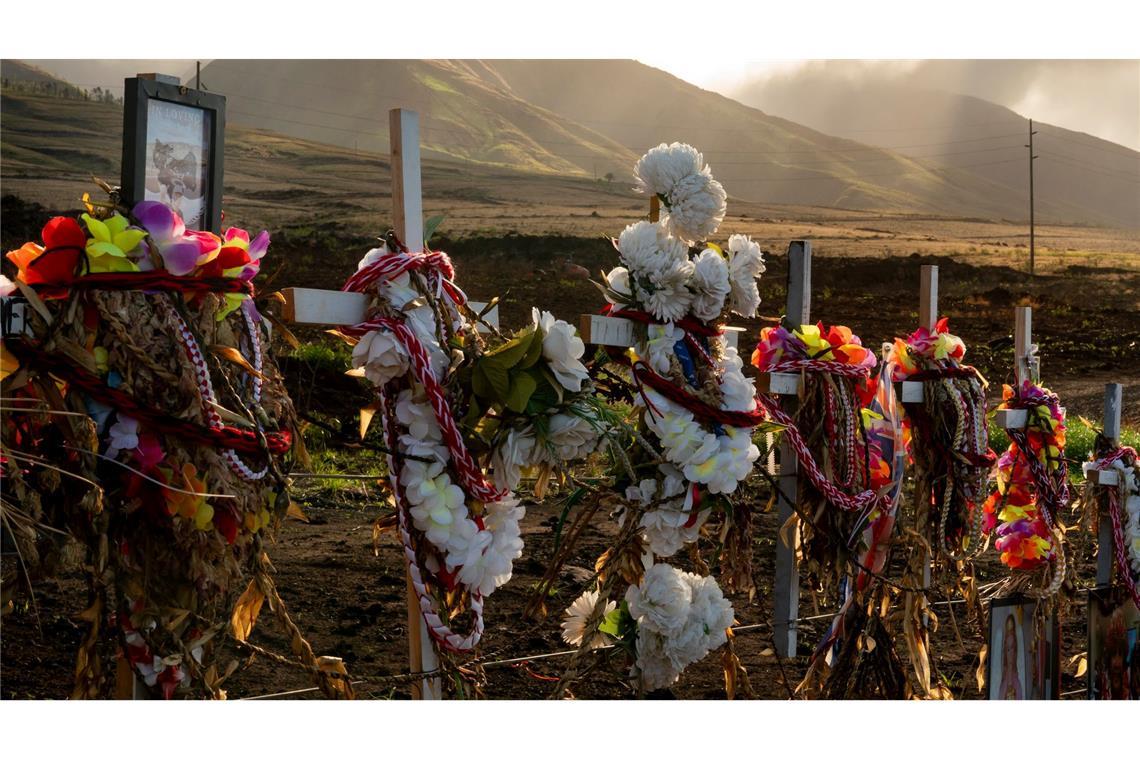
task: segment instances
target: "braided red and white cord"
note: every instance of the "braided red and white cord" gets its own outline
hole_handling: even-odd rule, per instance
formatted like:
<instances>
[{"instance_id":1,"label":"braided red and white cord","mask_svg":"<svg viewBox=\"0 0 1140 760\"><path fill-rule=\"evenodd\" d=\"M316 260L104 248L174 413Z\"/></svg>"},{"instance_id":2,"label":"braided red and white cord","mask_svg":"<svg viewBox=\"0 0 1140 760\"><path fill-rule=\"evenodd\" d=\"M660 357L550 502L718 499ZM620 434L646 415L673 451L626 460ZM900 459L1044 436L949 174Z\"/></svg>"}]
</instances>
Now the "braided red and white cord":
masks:
<instances>
[{"instance_id":1,"label":"braided red and white cord","mask_svg":"<svg viewBox=\"0 0 1140 760\"><path fill-rule=\"evenodd\" d=\"M362 336L374 330L386 330L396 338L408 356L410 370L415 380L422 386L439 428L459 485L468 497L487 503L502 501L510 491L500 491L489 483L467 448L444 389L435 376L427 348L411 328L402 320L388 317L375 317L362 323L341 329L348 335ZM465 635L454 632L441 618L434 598L425 581L409 526L409 508L406 495L399 482L399 468L394 456L388 454L389 476L397 502L398 527L412 585L428 634L441 648L455 652L469 652L478 644L484 631L483 596L477 589L471 589L468 602L475 621L471 632ZM402 251L383 256L363 268L350 278L344 287L346 291L367 291L408 271L424 270L430 286L445 293L452 303L459 305L466 303L466 295L450 281L454 271L449 258L442 252L413 253ZM391 452L399 452L399 432L393 412L398 392L394 383L381 388L385 430Z\"/></svg>"},{"instance_id":2,"label":"braided red and white cord","mask_svg":"<svg viewBox=\"0 0 1140 760\"><path fill-rule=\"evenodd\" d=\"M1126 489L1126 479L1122 476L1116 486L1105 486L1106 498L1112 527L1114 556L1119 573L1135 604L1140 608L1140 588L1133 573L1126 545L1121 510L1121 493ZM1130 453L1135 461L1137 455L1136 450L1122 445L1094 463L1093 469L1100 471L1114 469L1113 464Z\"/></svg>"},{"instance_id":3,"label":"braided red and white cord","mask_svg":"<svg viewBox=\"0 0 1140 760\"><path fill-rule=\"evenodd\" d=\"M181 316L174 308L167 311L175 323L178 339L193 367L202 411L208 427L217 430L224 426L216 407L216 398L208 366L197 341ZM254 359L253 365L258 374L253 376L254 403L260 400L262 384L259 376L263 366L260 341L255 323L245 309L241 309L253 347ZM221 456L232 471L245 481L253 482L264 478L269 471L268 464L259 471L255 471L243 462L237 452L232 449L224 449Z\"/></svg>"},{"instance_id":4,"label":"braided red and white cord","mask_svg":"<svg viewBox=\"0 0 1140 760\"><path fill-rule=\"evenodd\" d=\"M764 394L758 394L756 398L770 418L786 428L783 432L792 448L803 471L816 489L826 497L828 501L843 511L865 510L882 497L868 489L853 495L845 493L829 480L816 462L802 435L796 427L794 420L780 409L776 400Z\"/></svg>"}]
</instances>

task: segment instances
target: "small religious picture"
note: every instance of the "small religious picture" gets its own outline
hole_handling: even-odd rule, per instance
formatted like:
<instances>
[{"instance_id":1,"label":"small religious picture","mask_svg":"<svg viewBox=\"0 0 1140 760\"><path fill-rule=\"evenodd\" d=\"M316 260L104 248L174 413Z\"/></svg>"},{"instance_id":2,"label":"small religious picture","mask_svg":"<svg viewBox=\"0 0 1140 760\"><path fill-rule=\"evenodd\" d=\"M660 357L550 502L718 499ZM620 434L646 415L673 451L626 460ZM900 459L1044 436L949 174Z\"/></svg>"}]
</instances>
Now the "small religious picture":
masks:
<instances>
[{"instance_id":1,"label":"small religious picture","mask_svg":"<svg viewBox=\"0 0 1140 760\"><path fill-rule=\"evenodd\" d=\"M1093 700L1140 700L1140 612L1130 595L1123 589L1100 588L1089 591L1088 654L1088 699Z\"/></svg>"},{"instance_id":2,"label":"small religious picture","mask_svg":"<svg viewBox=\"0 0 1140 760\"><path fill-rule=\"evenodd\" d=\"M1057 699L1059 694L1059 628L1055 614L1043 610L1038 614L1037 601L1020 597L1011 597L991 601L987 678L988 698L994 700Z\"/></svg>"}]
</instances>

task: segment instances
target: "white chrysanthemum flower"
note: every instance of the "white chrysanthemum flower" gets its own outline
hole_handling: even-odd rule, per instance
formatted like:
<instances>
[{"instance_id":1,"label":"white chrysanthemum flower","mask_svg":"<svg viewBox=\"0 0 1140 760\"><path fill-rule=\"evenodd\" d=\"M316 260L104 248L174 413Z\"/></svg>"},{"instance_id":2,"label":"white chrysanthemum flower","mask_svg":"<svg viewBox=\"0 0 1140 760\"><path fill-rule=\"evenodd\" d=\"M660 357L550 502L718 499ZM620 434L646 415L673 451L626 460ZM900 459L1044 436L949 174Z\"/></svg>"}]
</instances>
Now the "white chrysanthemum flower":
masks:
<instances>
[{"instance_id":1,"label":"white chrysanthemum flower","mask_svg":"<svg viewBox=\"0 0 1140 760\"><path fill-rule=\"evenodd\" d=\"M560 384L566 389L577 392L581 391L582 383L588 379L588 372L580 360L584 354L585 346L581 338L576 335L575 330L570 324L562 320L558 320L549 312L532 308L532 320L542 332L543 356Z\"/></svg>"},{"instance_id":2,"label":"white chrysanthemum flower","mask_svg":"<svg viewBox=\"0 0 1140 760\"><path fill-rule=\"evenodd\" d=\"M650 367L659 374L665 375L669 373L673 361L675 345L684 339L685 335L684 330L673 323L669 322L662 325L652 324L647 326L647 336L646 351Z\"/></svg>"},{"instance_id":3,"label":"white chrysanthemum flower","mask_svg":"<svg viewBox=\"0 0 1140 760\"><path fill-rule=\"evenodd\" d=\"M707 482L708 489L712 493L730 494L734 492L738 484L751 474L753 463L760 457L760 452L751 439L750 430L725 427L725 435L717 437L720 449L714 458L717 464L716 470L713 475Z\"/></svg>"},{"instance_id":4,"label":"white chrysanthemum flower","mask_svg":"<svg viewBox=\"0 0 1140 760\"><path fill-rule=\"evenodd\" d=\"M423 441L442 441L442 433L433 409L427 402L426 397L421 386L416 386L415 394L411 389L402 390L397 398L396 410L396 416L400 424L407 428L410 435L416 439Z\"/></svg>"},{"instance_id":5,"label":"white chrysanthemum flower","mask_svg":"<svg viewBox=\"0 0 1140 760\"><path fill-rule=\"evenodd\" d=\"M731 235L728 242L729 260L729 275L731 287L730 305L731 309L742 316L750 318L755 316L761 301L756 280L766 269L759 244L754 242L747 235Z\"/></svg>"},{"instance_id":6,"label":"white chrysanthemum flower","mask_svg":"<svg viewBox=\"0 0 1140 760\"><path fill-rule=\"evenodd\" d=\"M554 465L563 464L584 458L596 449L599 441L599 435L590 421L578 415L569 413L558 413L550 416L543 444L538 447L536 459Z\"/></svg>"},{"instance_id":7,"label":"white chrysanthemum flower","mask_svg":"<svg viewBox=\"0 0 1140 760\"><path fill-rule=\"evenodd\" d=\"M635 173L638 190L648 195L668 196L679 182L691 175L700 173L706 168L702 154L692 146L684 143L675 142L671 144L662 143L646 152L635 165Z\"/></svg>"},{"instance_id":8,"label":"white chrysanthemum flower","mask_svg":"<svg viewBox=\"0 0 1140 760\"><path fill-rule=\"evenodd\" d=\"M629 276L635 280L652 276L669 268L675 264L688 262L688 246L682 241L669 235L667 230L663 224L641 221L625 227L618 240L618 247L621 259L628 268Z\"/></svg>"},{"instance_id":9,"label":"white chrysanthemum flower","mask_svg":"<svg viewBox=\"0 0 1140 760\"><path fill-rule=\"evenodd\" d=\"M516 490L521 476L522 468L531 466L536 462L535 453L536 439L532 428L524 430L511 429L506 437L494 451L492 457L493 478L495 486L502 490Z\"/></svg>"},{"instance_id":10,"label":"white chrysanthemum flower","mask_svg":"<svg viewBox=\"0 0 1140 760\"><path fill-rule=\"evenodd\" d=\"M385 330L373 330L364 335L353 349L352 360L354 368L364 367L365 377L375 385L382 386L391 380L407 373L409 368L408 357L403 346L391 333Z\"/></svg>"},{"instance_id":11,"label":"white chrysanthemum flower","mask_svg":"<svg viewBox=\"0 0 1140 760\"><path fill-rule=\"evenodd\" d=\"M688 287L689 280L693 272L693 263L686 259L682 261L675 261L645 278L637 278L635 288L637 298L647 312L663 322L677 321L685 317L689 310L694 296Z\"/></svg>"},{"instance_id":12,"label":"white chrysanthemum flower","mask_svg":"<svg viewBox=\"0 0 1140 760\"><path fill-rule=\"evenodd\" d=\"M699 539L701 527L708 521L710 510L700 510L695 515L690 511L684 511L684 500L678 499L643 513L640 523L644 537L650 550L655 556L663 558L671 557L685 546Z\"/></svg>"},{"instance_id":13,"label":"white chrysanthemum flower","mask_svg":"<svg viewBox=\"0 0 1140 760\"><path fill-rule=\"evenodd\" d=\"M643 690L650 691L665 688L676 682L680 674L667 655L667 641L665 636L656 631L639 626L636 645L637 656L634 668L639 675Z\"/></svg>"},{"instance_id":14,"label":"white chrysanthemum flower","mask_svg":"<svg viewBox=\"0 0 1140 760\"><path fill-rule=\"evenodd\" d=\"M599 590L586 590L566 609L562 625L562 640L573 646L581 646L589 631L589 637L584 645L587 650L595 649L609 644L607 635L596 630L605 616L616 609L617 605L612 601L607 601L599 617L593 615L599 597Z\"/></svg>"},{"instance_id":15,"label":"white chrysanthemum flower","mask_svg":"<svg viewBox=\"0 0 1140 760\"><path fill-rule=\"evenodd\" d=\"M664 564L655 564L646 571L640 584L629 588L625 597L631 615L638 621L639 629L651 628L663 634L668 634L679 630L686 620L692 593L691 587L683 578L679 570Z\"/></svg>"},{"instance_id":16,"label":"white chrysanthemum flower","mask_svg":"<svg viewBox=\"0 0 1140 760\"><path fill-rule=\"evenodd\" d=\"M706 240L716 232L725 217L727 194L723 187L706 169L705 173L690 175L678 183L668 198L668 213L663 219L671 233L683 240L695 242Z\"/></svg>"},{"instance_id":17,"label":"white chrysanthemum flower","mask_svg":"<svg viewBox=\"0 0 1140 760\"><path fill-rule=\"evenodd\" d=\"M692 588L691 610L693 611L692 617L700 621L707 637L705 650L713 650L723 645L727 640L726 630L733 624L734 612L730 601L725 598L722 591L713 576L701 576L688 573L686 579Z\"/></svg>"},{"instance_id":18,"label":"white chrysanthemum flower","mask_svg":"<svg viewBox=\"0 0 1140 760\"><path fill-rule=\"evenodd\" d=\"M669 145L663 143L647 152L636 164L637 189L645 193L661 197L668 213L664 220L677 237L692 241L704 240L713 234L723 220L726 210L726 194L721 184L714 179L701 154L690 145L675 142Z\"/></svg>"},{"instance_id":19,"label":"white chrysanthemum flower","mask_svg":"<svg viewBox=\"0 0 1140 760\"><path fill-rule=\"evenodd\" d=\"M726 298L730 292L729 272L727 262L719 252L711 248L707 248L695 258L693 275L688 284L694 295L691 310L696 318L706 322L711 322L717 319L724 309Z\"/></svg>"},{"instance_id":20,"label":"white chrysanthemum flower","mask_svg":"<svg viewBox=\"0 0 1140 760\"><path fill-rule=\"evenodd\" d=\"M611 270L605 276L607 287L619 296L624 297L625 300L617 300L606 292L605 297L609 303L614 305L616 311L625 306L633 297L629 270L625 267L618 266Z\"/></svg>"}]
</instances>

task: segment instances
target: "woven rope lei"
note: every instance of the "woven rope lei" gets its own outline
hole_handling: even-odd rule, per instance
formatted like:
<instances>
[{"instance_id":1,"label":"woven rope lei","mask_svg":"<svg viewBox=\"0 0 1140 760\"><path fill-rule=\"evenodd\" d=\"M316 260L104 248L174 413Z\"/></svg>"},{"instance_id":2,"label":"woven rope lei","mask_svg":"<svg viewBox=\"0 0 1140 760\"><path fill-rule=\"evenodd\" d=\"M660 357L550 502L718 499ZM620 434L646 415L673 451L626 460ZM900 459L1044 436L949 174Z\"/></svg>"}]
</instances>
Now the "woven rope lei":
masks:
<instances>
[{"instance_id":1,"label":"woven rope lei","mask_svg":"<svg viewBox=\"0 0 1140 760\"><path fill-rule=\"evenodd\" d=\"M502 501L509 493L497 489L486 480L481 469L467 449L444 390L435 377L427 349L411 329L399 318L375 317L362 323L341 329L345 334L360 337L374 330L387 330L397 339L409 357L409 366L417 382L423 386L448 451L451 466L466 496L486 503ZM482 595L473 589L469 595L474 621L473 631L466 635L457 634L440 617L436 603L425 582L409 524L409 506L399 480L398 455L388 454L389 476L397 502L398 527L412 585L417 597L420 612L430 636L441 648L455 652L468 652L477 645L484 631ZM446 294L455 305L466 304L466 295L450 281L455 272L448 256L441 252L414 253L404 249L383 257L357 272L345 283L344 291L367 292L408 271L422 271L433 289ZM380 389L386 438L391 452L398 452L399 434L394 412L398 393L397 382L393 381Z\"/></svg>"},{"instance_id":2,"label":"woven rope lei","mask_svg":"<svg viewBox=\"0 0 1140 760\"><path fill-rule=\"evenodd\" d=\"M1140 588L1133 572L1125 541L1125 536L1122 517L1122 497L1127 498L1126 487L1126 478L1120 477L1118 486L1104 488L1113 534L1113 551L1118 571L1135 604L1140 608ZM1132 447L1122 446L1110 452L1093 464L1093 470L1104 471L1114 469L1114 464L1129 455L1135 464L1137 453Z\"/></svg>"}]
</instances>

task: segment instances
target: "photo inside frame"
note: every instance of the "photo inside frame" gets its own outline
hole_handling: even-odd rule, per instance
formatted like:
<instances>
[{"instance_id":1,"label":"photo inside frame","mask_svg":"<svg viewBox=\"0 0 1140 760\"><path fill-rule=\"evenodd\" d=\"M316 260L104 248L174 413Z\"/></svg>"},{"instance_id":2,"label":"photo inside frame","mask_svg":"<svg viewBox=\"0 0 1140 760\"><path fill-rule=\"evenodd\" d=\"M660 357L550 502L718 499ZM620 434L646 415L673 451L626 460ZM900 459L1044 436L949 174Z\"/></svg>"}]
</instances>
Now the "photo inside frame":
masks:
<instances>
[{"instance_id":1,"label":"photo inside frame","mask_svg":"<svg viewBox=\"0 0 1140 760\"><path fill-rule=\"evenodd\" d=\"M991 607L987 677L988 698L992 700L1058 699L1059 655L1059 632L1055 614L1047 611L1041 620L1037 618L1037 601L995 600Z\"/></svg>"},{"instance_id":2,"label":"photo inside frame","mask_svg":"<svg viewBox=\"0 0 1140 760\"><path fill-rule=\"evenodd\" d=\"M1140 611L1124 589L1094 589L1089 592L1088 653L1088 699L1093 700L1140 700Z\"/></svg>"},{"instance_id":3,"label":"photo inside frame","mask_svg":"<svg viewBox=\"0 0 1140 760\"><path fill-rule=\"evenodd\" d=\"M209 193L209 151L213 115L211 111L151 98L148 103L145 157L145 199L164 203L181 215L187 228L198 230L204 229L208 225L206 203Z\"/></svg>"}]
</instances>

